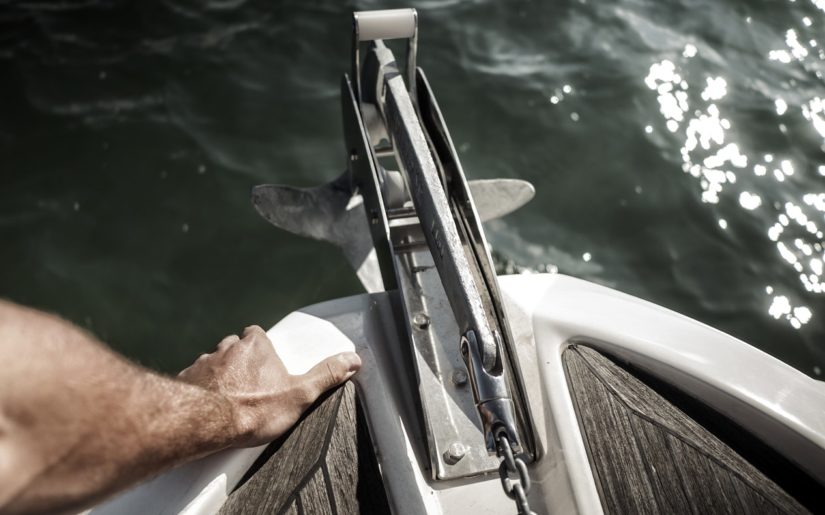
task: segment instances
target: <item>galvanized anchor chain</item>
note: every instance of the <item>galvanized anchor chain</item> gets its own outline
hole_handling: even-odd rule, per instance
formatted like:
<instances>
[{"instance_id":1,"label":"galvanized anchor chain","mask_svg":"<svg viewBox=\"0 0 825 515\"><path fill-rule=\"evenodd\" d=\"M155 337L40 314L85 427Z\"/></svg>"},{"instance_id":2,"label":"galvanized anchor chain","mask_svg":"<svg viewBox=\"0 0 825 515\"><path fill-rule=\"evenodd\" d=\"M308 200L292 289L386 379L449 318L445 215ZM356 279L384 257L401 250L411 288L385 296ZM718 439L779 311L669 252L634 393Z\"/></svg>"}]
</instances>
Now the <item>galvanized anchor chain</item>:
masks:
<instances>
[{"instance_id":1,"label":"galvanized anchor chain","mask_svg":"<svg viewBox=\"0 0 825 515\"><path fill-rule=\"evenodd\" d=\"M516 457L514 449L520 449L516 428L513 404L506 383L503 369L492 371L485 369L483 365L484 348L478 340L475 331L471 329L466 332L461 342L461 352L469 373L474 395L481 418L487 440L487 448L490 453L494 451L502 461L499 467L500 480L505 494L516 502L519 515L535 515L528 505L527 494L532 486L526 464L521 457ZM495 343L492 348L500 352L501 346L500 336L497 331L493 333Z\"/></svg>"},{"instance_id":2,"label":"galvanized anchor chain","mask_svg":"<svg viewBox=\"0 0 825 515\"><path fill-rule=\"evenodd\" d=\"M514 456L512 446L505 432L501 431L496 436L497 454L502 460L499 470L500 480L505 494L510 498L515 500L518 511L518 515L536 515L530 508L527 495L531 487L531 482L527 468L526 463L519 457Z\"/></svg>"}]
</instances>

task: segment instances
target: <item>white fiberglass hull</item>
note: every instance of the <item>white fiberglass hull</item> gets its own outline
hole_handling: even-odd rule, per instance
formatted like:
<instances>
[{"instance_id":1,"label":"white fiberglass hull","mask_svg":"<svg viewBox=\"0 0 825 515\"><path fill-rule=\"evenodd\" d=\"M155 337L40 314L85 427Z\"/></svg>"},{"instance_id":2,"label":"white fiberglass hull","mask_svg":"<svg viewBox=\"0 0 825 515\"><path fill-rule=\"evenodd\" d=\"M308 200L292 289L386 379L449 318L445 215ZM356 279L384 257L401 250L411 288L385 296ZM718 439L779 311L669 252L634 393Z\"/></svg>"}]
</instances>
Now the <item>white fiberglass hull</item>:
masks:
<instances>
[{"instance_id":1,"label":"white fiberglass hull","mask_svg":"<svg viewBox=\"0 0 825 515\"><path fill-rule=\"evenodd\" d=\"M532 508L540 513L602 513L602 506L562 365L562 351L572 343L582 342L622 359L700 400L765 442L820 483L825 483L825 385L739 340L666 309L610 289L558 274L540 274L500 277L500 285L516 343L520 367L536 430L538 459L528 467L534 484L529 496ZM502 493L497 475L436 482L428 475L425 438L418 429L414 397L408 386L416 383L400 354L399 345L405 345L394 320L390 293L374 293L326 302L292 313L267 332L290 373L300 374L325 357L346 350L358 350L365 365L355 380L377 454L390 505L395 513L499 514L513 512L513 502ZM226 451L177 469L140 486L95 509L91 513L215 513L264 447Z\"/></svg>"}]
</instances>

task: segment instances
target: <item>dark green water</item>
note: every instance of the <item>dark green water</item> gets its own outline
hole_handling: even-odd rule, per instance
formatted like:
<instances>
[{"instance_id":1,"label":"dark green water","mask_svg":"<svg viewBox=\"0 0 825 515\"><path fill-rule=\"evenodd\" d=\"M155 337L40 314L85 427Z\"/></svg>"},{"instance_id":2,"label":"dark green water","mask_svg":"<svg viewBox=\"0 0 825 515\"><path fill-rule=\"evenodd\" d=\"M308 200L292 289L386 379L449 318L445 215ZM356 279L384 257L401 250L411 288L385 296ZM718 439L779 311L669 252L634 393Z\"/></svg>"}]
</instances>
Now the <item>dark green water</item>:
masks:
<instances>
[{"instance_id":1,"label":"dark green water","mask_svg":"<svg viewBox=\"0 0 825 515\"><path fill-rule=\"evenodd\" d=\"M825 308L822 285L825 216L825 3L821 1L521 1L414 1L420 15L419 61L433 85L470 178L514 177L532 181L539 192L531 205L487 227L502 269L525 272L555 270L601 283L669 307L735 335L818 378L825 367ZM252 185L268 182L313 185L334 178L345 167L337 84L348 65L351 10L405 6L397 2L358 2L37 0L0 3L0 296L57 312L88 328L116 348L150 366L170 372L185 365L224 336L254 322L267 327L302 305L359 292L359 284L338 251L330 246L281 233L258 218L247 199Z\"/></svg>"}]
</instances>

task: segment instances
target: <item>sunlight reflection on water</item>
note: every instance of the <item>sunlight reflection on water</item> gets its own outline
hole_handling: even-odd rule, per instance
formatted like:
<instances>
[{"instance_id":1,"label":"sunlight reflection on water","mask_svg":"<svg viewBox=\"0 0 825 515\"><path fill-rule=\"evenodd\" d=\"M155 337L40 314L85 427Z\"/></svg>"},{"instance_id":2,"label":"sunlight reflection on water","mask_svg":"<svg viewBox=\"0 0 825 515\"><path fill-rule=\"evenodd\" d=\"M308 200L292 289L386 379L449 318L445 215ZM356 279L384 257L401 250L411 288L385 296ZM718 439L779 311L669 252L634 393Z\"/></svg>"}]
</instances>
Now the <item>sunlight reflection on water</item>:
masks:
<instances>
[{"instance_id":1,"label":"sunlight reflection on water","mask_svg":"<svg viewBox=\"0 0 825 515\"><path fill-rule=\"evenodd\" d=\"M809 173L804 165L785 158L775 159L772 154L764 154L760 159L756 148L743 152L737 142L730 141L734 132L730 120L723 116L717 103L728 95L728 83L723 76L708 76L704 78L700 107L691 112L691 102L698 102L678 65L668 58L652 64L644 80L648 88L656 92L659 109L668 131L683 138L681 149L682 169L699 182L702 203L719 204L722 191L734 187L740 174L753 162L752 173L762 181L784 182L798 172ZM825 193L815 192L796 194L794 189L763 188L763 191L775 191L784 201L765 202L759 193L745 189L738 192L738 205L746 211L773 208L776 222L766 228L765 234L775 245L782 262L793 269L806 291L821 295L825 289L821 280L825 258L823 251L823 233L817 224L825 219ZM815 316L811 308L797 301L795 305L788 296L791 292L778 292L770 285L764 289L770 300L766 304L768 314L776 319L784 319L795 329L799 329ZM771 50L767 56L769 60L791 65L795 62L805 65L808 59L825 60L825 54L815 39L809 39L807 49L794 28L785 31L784 41L787 48ZM825 138L825 103L821 97L814 96L799 106L799 111L819 135ZM795 114L784 98L776 98L773 103L777 115ZM699 55L699 49L688 43L681 52L685 62ZM728 230L728 222L722 218L717 221L721 229ZM825 165L812 166L820 175L825 174ZM808 28L814 23L806 16L801 22ZM780 124L779 129L784 135L789 130L785 124ZM819 8L825 10L823 2L816 3ZM649 134L653 131L647 126L644 131ZM821 72L816 70L816 77L822 77ZM748 155L758 156L749 160Z\"/></svg>"}]
</instances>

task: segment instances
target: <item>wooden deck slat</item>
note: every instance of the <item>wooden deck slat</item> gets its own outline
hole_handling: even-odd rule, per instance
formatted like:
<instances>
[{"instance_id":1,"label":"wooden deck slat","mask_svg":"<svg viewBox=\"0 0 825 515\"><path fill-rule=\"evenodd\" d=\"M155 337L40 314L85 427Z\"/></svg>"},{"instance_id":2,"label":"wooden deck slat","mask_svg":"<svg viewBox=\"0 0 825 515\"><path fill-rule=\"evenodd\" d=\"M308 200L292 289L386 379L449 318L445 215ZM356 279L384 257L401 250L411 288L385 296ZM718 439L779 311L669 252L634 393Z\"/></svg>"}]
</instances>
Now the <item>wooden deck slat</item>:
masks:
<instances>
[{"instance_id":1,"label":"wooden deck slat","mask_svg":"<svg viewBox=\"0 0 825 515\"><path fill-rule=\"evenodd\" d=\"M257 470L232 492L220 512L221 515L244 514L326 514L341 515L359 513L389 513L389 507L365 422L359 410L354 384L349 383L330 395L309 411L290 433L270 446L256 465Z\"/></svg>"},{"instance_id":2,"label":"wooden deck slat","mask_svg":"<svg viewBox=\"0 0 825 515\"><path fill-rule=\"evenodd\" d=\"M607 513L693 513L701 515L723 513L809 513L805 508L767 477L703 427L634 376L593 349L579 345L570 347L564 352L563 359L573 399L604 508Z\"/></svg>"},{"instance_id":3,"label":"wooden deck slat","mask_svg":"<svg viewBox=\"0 0 825 515\"><path fill-rule=\"evenodd\" d=\"M318 468L307 484L300 491L301 503L305 513L321 515L333 515L335 510L328 495L326 481L322 470Z\"/></svg>"},{"instance_id":4,"label":"wooden deck slat","mask_svg":"<svg viewBox=\"0 0 825 515\"><path fill-rule=\"evenodd\" d=\"M352 493L350 485L357 485L359 469L351 465L358 462L358 454L357 435L347 426L339 423L332 431L330 446L339 450L339 452L327 454L324 465L327 475L332 479L329 484L336 505L342 513L358 513L357 499ZM356 404L354 396L346 396L342 401L339 409L343 418L357 420Z\"/></svg>"},{"instance_id":5,"label":"wooden deck slat","mask_svg":"<svg viewBox=\"0 0 825 515\"><path fill-rule=\"evenodd\" d=\"M289 506L285 512L285 515L302 515L302 513L298 508L298 501L296 500Z\"/></svg>"},{"instance_id":6,"label":"wooden deck slat","mask_svg":"<svg viewBox=\"0 0 825 515\"><path fill-rule=\"evenodd\" d=\"M653 494L657 499L661 499L663 511L667 513L676 513L679 507L688 504L688 498L684 489L679 486L681 482L679 471L668 446L667 435L636 418L631 418L631 429L636 433L640 447L644 448L650 453L655 454L651 458L644 460Z\"/></svg>"}]
</instances>

